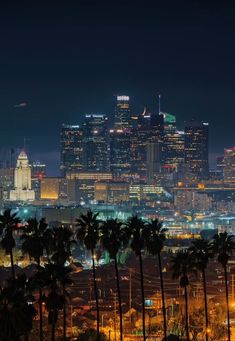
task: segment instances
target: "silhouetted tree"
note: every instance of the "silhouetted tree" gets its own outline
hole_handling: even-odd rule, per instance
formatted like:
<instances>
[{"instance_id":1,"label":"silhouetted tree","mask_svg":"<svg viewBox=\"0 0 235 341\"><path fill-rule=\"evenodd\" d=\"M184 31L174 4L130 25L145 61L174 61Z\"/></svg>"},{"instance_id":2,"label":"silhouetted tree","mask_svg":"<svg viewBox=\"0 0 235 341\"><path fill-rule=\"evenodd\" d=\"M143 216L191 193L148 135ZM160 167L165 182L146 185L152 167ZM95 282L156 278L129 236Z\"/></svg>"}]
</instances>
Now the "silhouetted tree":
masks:
<instances>
[{"instance_id":1,"label":"silhouetted tree","mask_svg":"<svg viewBox=\"0 0 235 341\"><path fill-rule=\"evenodd\" d=\"M59 280L63 273L64 270L65 269L57 265L51 263L46 265L45 269L47 277L48 287L48 293L45 300L46 306L48 313L48 322L51 326L51 341L55 341L55 329L58 318L59 310L62 310L64 306L64 302L65 298L62 291L61 290Z\"/></svg>"},{"instance_id":2,"label":"silhouetted tree","mask_svg":"<svg viewBox=\"0 0 235 341\"><path fill-rule=\"evenodd\" d=\"M78 241L83 244L85 245L86 249L90 251L91 253L92 260L93 280L95 296L96 305L97 319L97 340L100 341L99 325L100 325L99 311L99 307L97 287L96 279L95 260L95 251L99 238L99 229L100 223L98 219L97 220L98 214L99 213L93 214L90 210L85 214L81 214L79 219L77 219L77 229L76 233Z\"/></svg>"},{"instance_id":3,"label":"silhouetted tree","mask_svg":"<svg viewBox=\"0 0 235 341\"><path fill-rule=\"evenodd\" d=\"M63 337L66 341L66 332L67 328L66 321L67 317L66 310L66 302L67 294L66 289L67 285L71 285L72 281L68 274L72 271L70 267L66 266L66 262L70 263L69 262L71 256L71 252L72 246L76 244L75 240L73 238L73 233L70 228L66 227L59 227L53 229L54 243L54 252L51 258L51 260L62 268L64 268L61 274L58 278L62 287L64 297L63 318Z\"/></svg>"},{"instance_id":4,"label":"silhouetted tree","mask_svg":"<svg viewBox=\"0 0 235 341\"><path fill-rule=\"evenodd\" d=\"M21 275L14 279L9 279L6 284L6 285L0 288L0 341L18 341L23 335L26 341L28 334L31 331L33 319L35 315L35 310L33 306L34 298L28 290L27 286L28 282L25 275Z\"/></svg>"},{"instance_id":5,"label":"silhouetted tree","mask_svg":"<svg viewBox=\"0 0 235 341\"><path fill-rule=\"evenodd\" d=\"M160 223L158 219L155 219L150 222L146 225L145 232L146 247L149 253L154 256L156 255L158 259L159 272L160 276L161 291L162 297L163 322L164 332L164 338L167 339L167 327L166 314L165 303L164 286L162 269L161 254L162 250L164 246L164 242L166 237L166 233L167 229L163 227L161 221Z\"/></svg>"},{"instance_id":6,"label":"silhouetted tree","mask_svg":"<svg viewBox=\"0 0 235 341\"><path fill-rule=\"evenodd\" d=\"M2 215L0 215L0 233L2 237L1 242L2 247L7 255L10 255L11 268L12 272L12 278L15 278L15 272L13 254L13 250L15 246L14 230L15 231L18 227L18 223L19 225L21 221L19 217L17 217L17 213L11 213L11 209L8 209L4 211Z\"/></svg>"},{"instance_id":7,"label":"silhouetted tree","mask_svg":"<svg viewBox=\"0 0 235 341\"><path fill-rule=\"evenodd\" d=\"M189 284L189 274L194 271L191 254L190 254L188 250L184 250L176 253L171 259L172 267L171 265L172 274L172 278L175 279L179 279L180 281L180 287L184 288L185 306L185 319L186 333L187 341L189 341L189 334L188 313L188 299L187 288Z\"/></svg>"},{"instance_id":8,"label":"silhouetted tree","mask_svg":"<svg viewBox=\"0 0 235 341\"><path fill-rule=\"evenodd\" d=\"M52 251L53 247L53 237L52 232L49 228L44 218L39 221L35 218L28 220L26 224L21 228L22 230L21 240L23 241L21 246L23 254L28 254L30 258L33 258L37 263L39 275L35 279L35 284L39 292L39 305L40 341L43 341L43 326L42 303L42 289L45 285L44 277L42 277L41 264L41 259L45 253L49 257Z\"/></svg>"},{"instance_id":9,"label":"silhouetted tree","mask_svg":"<svg viewBox=\"0 0 235 341\"><path fill-rule=\"evenodd\" d=\"M115 269L116 277L116 281L118 296L119 307L120 325L120 340L123 341L123 334L122 311L122 307L121 294L119 276L118 263L117 256L118 258L118 253L122 247L127 245L128 241L124 232L124 227L122 222L118 222L117 219L106 220L108 221L101 225L101 234L100 238L101 244L104 249L108 251L110 258L114 260Z\"/></svg>"},{"instance_id":10,"label":"silhouetted tree","mask_svg":"<svg viewBox=\"0 0 235 341\"><path fill-rule=\"evenodd\" d=\"M228 287L227 264L230 257L233 253L235 249L235 243L233 240L233 236L228 235L227 231L222 233L219 233L214 236L213 241L213 250L214 252L217 256L218 261L221 265L224 271L224 275L226 294L226 298L227 320L227 325L228 341L232 340L231 339L230 330L230 321L229 300Z\"/></svg>"},{"instance_id":11,"label":"silhouetted tree","mask_svg":"<svg viewBox=\"0 0 235 341\"><path fill-rule=\"evenodd\" d=\"M209 327L208 316L207 295L206 276L205 272L209 261L209 259L213 257L213 254L211 246L208 240L202 239L197 239L192 242L192 246L188 249L191 253L193 260L194 265L196 270L200 272L202 275L203 286L204 296L205 321L205 329L206 341L208 341L208 333Z\"/></svg>"},{"instance_id":12,"label":"silhouetted tree","mask_svg":"<svg viewBox=\"0 0 235 341\"><path fill-rule=\"evenodd\" d=\"M145 239L144 235L145 225L144 221L136 215L131 217L128 221L126 225L126 234L127 238L130 238L131 242L130 244L131 248L135 254L139 259L140 271L141 296L142 300L142 313L143 333L143 337L144 341L146 340L145 319L145 305L144 284L143 270L142 251L144 250L145 244Z\"/></svg>"}]
</instances>

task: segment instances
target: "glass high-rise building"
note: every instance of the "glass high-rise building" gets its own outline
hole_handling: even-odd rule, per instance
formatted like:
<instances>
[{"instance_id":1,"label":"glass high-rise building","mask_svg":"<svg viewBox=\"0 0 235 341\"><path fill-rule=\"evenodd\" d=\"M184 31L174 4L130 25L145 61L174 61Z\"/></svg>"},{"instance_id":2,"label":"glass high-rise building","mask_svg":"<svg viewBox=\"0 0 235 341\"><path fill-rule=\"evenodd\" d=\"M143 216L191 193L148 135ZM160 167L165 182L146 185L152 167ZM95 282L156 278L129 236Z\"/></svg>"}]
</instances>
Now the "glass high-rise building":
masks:
<instances>
[{"instance_id":1,"label":"glass high-rise building","mask_svg":"<svg viewBox=\"0 0 235 341\"><path fill-rule=\"evenodd\" d=\"M176 129L176 118L175 116L171 114L165 113L164 116L164 128L163 151L163 158L162 163L164 167L169 167L173 169L171 170L177 170L177 169L179 165L184 163L184 132L181 132Z\"/></svg>"},{"instance_id":2,"label":"glass high-rise building","mask_svg":"<svg viewBox=\"0 0 235 341\"><path fill-rule=\"evenodd\" d=\"M131 171L133 175L137 174L141 177L146 177L147 171L147 145L151 136L151 128L150 123L151 115L145 107L144 112L137 116L137 126L132 129L131 140Z\"/></svg>"},{"instance_id":3,"label":"glass high-rise building","mask_svg":"<svg viewBox=\"0 0 235 341\"><path fill-rule=\"evenodd\" d=\"M235 147L231 147L233 148L225 149L224 152L223 165L224 181L227 183L235 184Z\"/></svg>"},{"instance_id":4,"label":"glass high-rise building","mask_svg":"<svg viewBox=\"0 0 235 341\"><path fill-rule=\"evenodd\" d=\"M115 109L115 128L118 129L126 129L131 128L132 122L131 112L130 107L130 102L129 104L130 99L129 96L125 95L118 95L116 99L117 101Z\"/></svg>"},{"instance_id":5,"label":"glass high-rise building","mask_svg":"<svg viewBox=\"0 0 235 341\"><path fill-rule=\"evenodd\" d=\"M64 178L67 172L74 171L79 171L84 168L83 151L83 131L79 125L69 125L63 124L61 131L60 138L61 155L60 166L61 174Z\"/></svg>"},{"instance_id":6,"label":"glass high-rise building","mask_svg":"<svg viewBox=\"0 0 235 341\"><path fill-rule=\"evenodd\" d=\"M131 163L131 157L130 153L131 149L131 135L129 131L119 129L110 130L110 136L109 134L110 142L110 169L114 176L117 177L124 177L128 175L129 175L130 171Z\"/></svg>"},{"instance_id":7,"label":"glass high-rise building","mask_svg":"<svg viewBox=\"0 0 235 341\"><path fill-rule=\"evenodd\" d=\"M184 158L187 174L191 177L198 179L202 179L208 177L209 172L208 151L208 123L202 122L197 122L193 120L185 123L185 144L184 142L185 149L185 153Z\"/></svg>"},{"instance_id":8,"label":"glass high-rise building","mask_svg":"<svg viewBox=\"0 0 235 341\"><path fill-rule=\"evenodd\" d=\"M84 166L87 171L99 171L103 172L105 171L109 171L110 167L109 162L109 156L108 133L108 119L106 115L102 114L90 114L85 116L85 121L83 125L84 137L84 144L83 142L84 150Z\"/></svg>"}]
</instances>

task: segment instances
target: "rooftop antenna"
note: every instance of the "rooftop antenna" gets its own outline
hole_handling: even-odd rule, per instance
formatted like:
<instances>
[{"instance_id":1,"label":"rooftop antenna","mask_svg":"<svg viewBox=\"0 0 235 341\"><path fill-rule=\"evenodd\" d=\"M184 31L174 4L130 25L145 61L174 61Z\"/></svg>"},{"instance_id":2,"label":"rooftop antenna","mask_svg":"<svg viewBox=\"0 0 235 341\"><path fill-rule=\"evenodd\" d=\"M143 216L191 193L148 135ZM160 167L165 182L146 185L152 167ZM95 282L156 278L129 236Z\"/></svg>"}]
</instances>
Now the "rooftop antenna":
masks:
<instances>
[{"instance_id":1,"label":"rooftop antenna","mask_svg":"<svg viewBox=\"0 0 235 341\"><path fill-rule=\"evenodd\" d=\"M161 110L161 94L158 94L158 114L160 114Z\"/></svg>"}]
</instances>

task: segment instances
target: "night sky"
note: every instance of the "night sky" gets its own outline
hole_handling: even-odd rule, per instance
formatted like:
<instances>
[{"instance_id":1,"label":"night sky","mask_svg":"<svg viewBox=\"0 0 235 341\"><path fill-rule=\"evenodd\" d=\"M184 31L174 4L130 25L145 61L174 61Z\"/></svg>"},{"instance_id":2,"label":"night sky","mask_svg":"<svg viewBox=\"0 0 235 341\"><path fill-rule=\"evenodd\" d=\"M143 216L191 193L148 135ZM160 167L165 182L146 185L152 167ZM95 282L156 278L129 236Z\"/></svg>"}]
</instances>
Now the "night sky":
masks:
<instances>
[{"instance_id":1,"label":"night sky","mask_svg":"<svg viewBox=\"0 0 235 341\"><path fill-rule=\"evenodd\" d=\"M147 1L129 0L123 1L87 1L26 1L9 1L9 5L0 5L0 112L1 116L0 135L0 146L22 146L24 137L28 138L27 146L32 158L47 162L50 174L56 174L59 160L59 132L62 123L79 123L84 113L103 112L111 116L115 105L114 94L130 94L134 112L141 112L145 104L153 111L157 109L156 94L162 93L162 110L176 114L179 128L183 127L184 120L192 117L210 122L210 145L211 159L225 148L234 145L235 120L235 6L230 1ZM27 102L27 106L18 104Z\"/></svg>"}]
</instances>

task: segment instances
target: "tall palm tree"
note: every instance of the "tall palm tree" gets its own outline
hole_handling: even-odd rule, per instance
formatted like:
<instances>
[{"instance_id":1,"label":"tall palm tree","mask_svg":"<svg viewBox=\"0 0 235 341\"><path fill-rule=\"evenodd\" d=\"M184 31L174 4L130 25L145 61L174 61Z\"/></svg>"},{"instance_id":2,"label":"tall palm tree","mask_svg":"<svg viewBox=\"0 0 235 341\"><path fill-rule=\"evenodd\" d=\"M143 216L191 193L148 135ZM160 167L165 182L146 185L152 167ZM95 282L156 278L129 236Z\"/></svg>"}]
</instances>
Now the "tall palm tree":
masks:
<instances>
[{"instance_id":1,"label":"tall palm tree","mask_svg":"<svg viewBox=\"0 0 235 341\"><path fill-rule=\"evenodd\" d=\"M33 319L35 315L35 311L33 305L35 300L31 293L29 292L28 287L28 281L25 275L21 275L16 278L8 280L6 284L2 287L0 287L0 326L1 324L0 333L0 339L3 341L19 341L20 337L24 337L24 340L28 340L28 334L32 329Z\"/></svg>"},{"instance_id":2,"label":"tall palm tree","mask_svg":"<svg viewBox=\"0 0 235 341\"><path fill-rule=\"evenodd\" d=\"M101 225L101 233L100 237L101 245L104 249L108 251L110 258L114 260L115 269L116 277L116 281L118 297L119 306L120 326L120 340L123 341L123 330L122 311L122 307L121 294L119 277L118 262L118 253L122 247L127 245L128 241L124 232L124 227L122 222L117 221L117 219L106 220L108 221Z\"/></svg>"},{"instance_id":3,"label":"tall palm tree","mask_svg":"<svg viewBox=\"0 0 235 341\"><path fill-rule=\"evenodd\" d=\"M163 249L166 236L166 233L167 229L163 227L161 222L157 219L153 220L146 225L144 236L145 234L146 246L146 247L149 253L154 256L156 255L158 258L158 262L160 278L161 289L162 301L163 318L164 332L164 338L166 341L167 337L167 323L166 319L165 298L164 288L163 275L162 268L161 253Z\"/></svg>"},{"instance_id":4,"label":"tall palm tree","mask_svg":"<svg viewBox=\"0 0 235 341\"><path fill-rule=\"evenodd\" d=\"M97 321L97 340L100 341L100 335L99 328L100 324L99 309L98 295L96 279L95 258L95 251L99 238L99 231L100 223L97 218L99 213L93 214L91 210L87 210L89 211L85 214L81 214L79 219L77 219L77 229L76 234L79 242L85 245L86 249L91 252L92 261L93 281L95 296L96 305Z\"/></svg>"},{"instance_id":5,"label":"tall palm tree","mask_svg":"<svg viewBox=\"0 0 235 341\"><path fill-rule=\"evenodd\" d=\"M191 253L193 260L194 265L196 270L202 273L202 278L203 284L204 298L205 320L205 329L206 341L208 341L208 330L209 326L208 315L207 294L206 277L206 270L209 260L209 259L213 257L213 254L211 246L209 241L204 239L197 239L192 242L192 246L188 249Z\"/></svg>"},{"instance_id":6,"label":"tall palm tree","mask_svg":"<svg viewBox=\"0 0 235 341\"><path fill-rule=\"evenodd\" d=\"M36 261L38 268L39 273L35 282L39 291L39 319L40 327L39 325L40 333L40 341L43 341L43 326L42 303L42 289L46 282L42 278L41 273L42 275L41 268L41 259L45 252L49 256L52 250L53 246L53 235L46 222L44 218L39 221L35 218L28 220L26 224L22 227L22 231L21 240L23 241L21 246L23 254L28 254L30 258L32 258Z\"/></svg>"},{"instance_id":7,"label":"tall palm tree","mask_svg":"<svg viewBox=\"0 0 235 341\"><path fill-rule=\"evenodd\" d=\"M230 321L229 300L228 287L227 264L230 257L233 253L235 249L235 243L233 239L233 236L227 234L229 233L225 232L222 232L224 233L219 233L214 236L213 241L213 250L214 252L217 256L218 261L221 265L224 271L224 276L226 293L226 297L227 319L227 325L228 341L232 340L231 339L230 330Z\"/></svg>"},{"instance_id":8,"label":"tall palm tree","mask_svg":"<svg viewBox=\"0 0 235 341\"><path fill-rule=\"evenodd\" d=\"M17 217L17 213L11 213L11 209L6 209L0 216L0 233L2 236L1 245L7 255L10 255L11 268L12 272L12 277L14 280L15 276L15 270L14 265L13 250L15 246L15 243L14 232L17 228L21 221L19 217Z\"/></svg>"},{"instance_id":9,"label":"tall palm tree","mask_svg":"<svg viewBox=\"0 0 235 341\"><path fill-rule=\"evenodd\" d=\"M145 244L144 232L145 230L145 224L143 220L136 215L134 215L127 222L125 231L127 238L130 238L131 242L130 246L133 251L138 258L139 258L140 272L141 295L142 301L142 315L143 333L143 337L144 341L146 340L145 319L145 304L144 285L143 268L142 251L144 250Z\"/></svg>"},{"instance_id":10,"label":"tall palm tree","mask_svg":"<svg viewBox=\"0 0 235 341\"><path fill-rule=\"evenodd\" d=\"M64 297L63 318L63 339L66 340L67 322L66 324L67 319L66 308L66 299L67 295L66 288L67 285L72 284L72 281L68 275L72 271L70 267L67 266L65 267L66 262L69 262L71 255L72 245L77 244L73 238L73 233L70 228L66 227L59 227L53 229L54 241L54 252L51 258L53 262L63 268L62 276L60 276L59 280L61 284Z\"/></svg>"},{"instance_id":11,"label":"tall palm tree","mask_svg":"<svg viewBox=\"0 0 235 341\"><path fill-rule=\"evenodd\" d=\"M64 296L60 288L59 280L63 274L64 270L65 269L60 266L56 265L52 263L48 263L45 267L49 289L49 291L45 301L47 310L48 310L48 322L51 326L51 341L55 341L55 337L56 325L58 318L59 310L62 310L64 306Z\"/></svg>"},{"instance_id":12,"label":"tall palm tree","mask_svg":"<svg viewBox=\"0 0 235 341\"><path fill-rule=\"evenodd\" d=\"M178 252L172 257L171 262L172 278L175 279L179 279L180 281L180 288L184 288L185 306L185 319L186 335L187 341L189 341L189 334L188 313L188 297L187 288L189 284L189 274L194 271L193 266L192 259L191 255L188 250L183 250Z\"/></svg>"}]
</instances>

